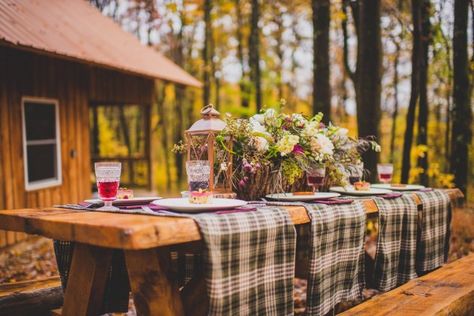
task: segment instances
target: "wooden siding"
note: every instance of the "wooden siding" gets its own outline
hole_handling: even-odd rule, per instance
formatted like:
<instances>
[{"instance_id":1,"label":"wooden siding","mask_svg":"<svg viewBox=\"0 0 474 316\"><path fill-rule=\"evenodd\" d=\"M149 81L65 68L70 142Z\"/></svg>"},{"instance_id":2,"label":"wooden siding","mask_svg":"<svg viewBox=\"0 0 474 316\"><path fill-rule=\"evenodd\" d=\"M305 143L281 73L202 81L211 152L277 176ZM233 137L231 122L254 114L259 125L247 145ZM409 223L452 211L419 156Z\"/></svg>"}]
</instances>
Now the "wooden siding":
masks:
<instances>
[{"instance_id":1,"label":"wooden siding","mask_svg":"<svg viewBox=\"0 0 474 316\"><path fill-rule=\"evenodd\" d=\"M91 173L89 135L89 102L105 102L150 104L152 100L153 80L136 77L108 70L98 69L91 66L0 46L0 209L11 209L48 206L63 203L77 202L91 195L90 180ZM62 168L62 185L29 192L25 191L23 164L24 163L22 137L21 100L23 96L40 97L57 99L59 104ZM0 231L0 247L13 243L24 238L23 234Z\"/></svg>"}]
</instances>

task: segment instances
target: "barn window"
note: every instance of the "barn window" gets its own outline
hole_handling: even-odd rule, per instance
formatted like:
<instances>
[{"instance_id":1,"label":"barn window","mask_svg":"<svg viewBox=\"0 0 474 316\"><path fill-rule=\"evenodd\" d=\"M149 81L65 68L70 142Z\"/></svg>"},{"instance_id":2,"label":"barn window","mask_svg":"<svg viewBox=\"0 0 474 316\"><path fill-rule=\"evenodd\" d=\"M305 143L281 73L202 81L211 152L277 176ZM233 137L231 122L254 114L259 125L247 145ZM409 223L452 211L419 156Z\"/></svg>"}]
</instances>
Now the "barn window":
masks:
<instances>
[{"instance_id":1,"label":"barn window","mask_svg":"<svg viewBox=\"0 0 474 316\"><path fill-rule=\"evenodd\" d=\"M57 100L38 98L22 98L23 137L24 162L25 180L25 189L29 191L55 186L61 184L61 166L60 145L58 103Z\"/></svg>"}]
</instances>

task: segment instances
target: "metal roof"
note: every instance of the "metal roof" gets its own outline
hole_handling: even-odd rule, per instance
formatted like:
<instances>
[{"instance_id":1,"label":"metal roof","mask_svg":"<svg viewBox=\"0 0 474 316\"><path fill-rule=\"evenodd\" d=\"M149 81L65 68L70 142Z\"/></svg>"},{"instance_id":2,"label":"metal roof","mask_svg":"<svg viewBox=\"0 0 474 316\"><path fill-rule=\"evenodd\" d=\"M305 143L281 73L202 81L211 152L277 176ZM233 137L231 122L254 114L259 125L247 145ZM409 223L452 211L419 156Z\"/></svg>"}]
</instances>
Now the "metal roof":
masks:
<instances>
[{"instance_id":1,"label":"metal roof","mask_svg":"<svg viewBox=\"0 0 474 316\"><path fill-rule=\"evenodd\" d=\"M142 45L137 38L123 30L111 19L104 16L95 8L84 0L0 0L0 44L9 45L16 47L59 56L144 76L166 80L190 86L201 87L202 83L174 63L152 48Z\"/></svg>"}]
</instances>

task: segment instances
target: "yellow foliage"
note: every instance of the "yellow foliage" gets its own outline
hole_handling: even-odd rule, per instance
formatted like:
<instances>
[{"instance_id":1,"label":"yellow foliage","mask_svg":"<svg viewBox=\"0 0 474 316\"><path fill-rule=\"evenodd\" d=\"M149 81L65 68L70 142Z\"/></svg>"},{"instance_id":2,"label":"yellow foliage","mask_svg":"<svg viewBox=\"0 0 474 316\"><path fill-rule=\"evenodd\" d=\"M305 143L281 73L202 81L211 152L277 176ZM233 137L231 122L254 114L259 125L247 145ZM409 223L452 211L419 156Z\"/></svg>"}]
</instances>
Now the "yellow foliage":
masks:
<instances>
[{"instance_id":1,"label":"yellow foliage","mask_svg":"<svg viewBox=\"0 0 474 316\"><path fill-rule=\"evenodd\" d=\"M417 157L421 158L425 157L425 156L428 151L428 146L426 145L417 145L413 150L413 154Z\"/></svg>"}]
</instances>

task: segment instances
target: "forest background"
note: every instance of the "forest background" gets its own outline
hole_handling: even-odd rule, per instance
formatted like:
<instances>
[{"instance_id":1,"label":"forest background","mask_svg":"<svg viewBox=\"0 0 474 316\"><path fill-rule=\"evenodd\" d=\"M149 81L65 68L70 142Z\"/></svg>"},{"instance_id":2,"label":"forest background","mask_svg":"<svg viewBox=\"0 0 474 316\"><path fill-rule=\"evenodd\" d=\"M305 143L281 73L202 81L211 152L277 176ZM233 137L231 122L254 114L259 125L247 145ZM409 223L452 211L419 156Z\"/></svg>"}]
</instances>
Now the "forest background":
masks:
<instances>
[{"instance_id":1,"label":"forest background","mask_svg":"<svg viewBox=\"0 0 474 316\"><path fill-rule=\"evenodd\" d=\"M474 192L474 148L471 134L474 127L472 119L472 84L474 77L474 0L282 0L278 1L238 0L91 0L92 4L140 40L168 57L203 82L203 89L190 88L163 82L156 83L156 98L152 105L153 188L163 195L176 193L184 188L183 157L172 152L173 145L182 138L183 131L199 118L199 110L210 102L221 112L243 117L252 115L264 108L280 108L284 99L282 111L308 114L323 112L327 120L348 128L354 136L375 135L382 146L382 153L364 156L367 167L373 170L377 161L395 163L395 182L417 182L436 187L456 187ZM131 156L142 136L137 106L129 106L122 114L104 109L95 114L100 128L96 132L100 156ZM138 186L146 174L136 169L135 181Z\"/></svg>"}]
</instances>

